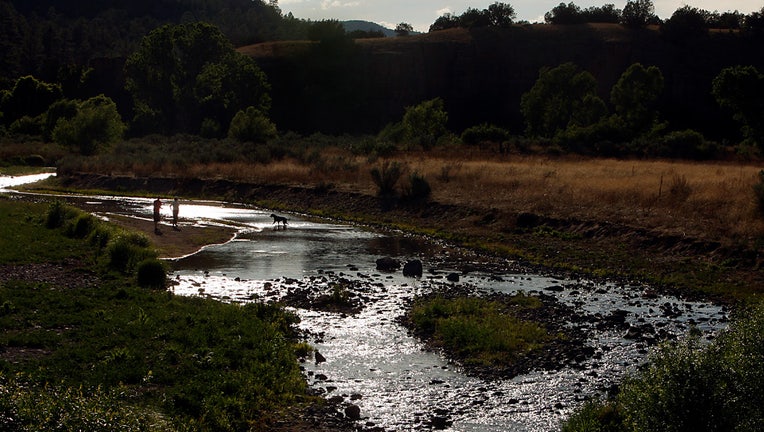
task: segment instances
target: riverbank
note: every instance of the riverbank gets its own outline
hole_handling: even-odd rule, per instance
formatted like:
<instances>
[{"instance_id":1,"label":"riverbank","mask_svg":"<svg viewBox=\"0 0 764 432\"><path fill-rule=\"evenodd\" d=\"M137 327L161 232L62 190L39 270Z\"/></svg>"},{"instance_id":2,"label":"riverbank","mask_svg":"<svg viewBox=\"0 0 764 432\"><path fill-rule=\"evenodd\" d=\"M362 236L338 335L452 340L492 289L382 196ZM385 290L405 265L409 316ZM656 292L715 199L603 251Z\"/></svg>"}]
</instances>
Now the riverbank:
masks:
<instances>
[{"instance_id":1,"label":"riverbank","mask_svg":"<svg viewBox=\"0 0 764 432\"><path fill-rule=\"evenodd\" d=\"M760 296L764 287L764 276L760 270L764 259L751 243L740 243L710 230L703 236L680 235L675 232L619 222L550 216L539 212L517 211L509 206L493 205L490 197L483 197L482 204L450 204L437 201L407 201L399 199L381 199L367 189L352 190L323 184L288 185L174 178L146 178L82 174L69 174L58 179L62 188L119 191L142 191L146 193L217 199L254 204L269 208L413 232L449 241L457 245L571 276L582 275L633 280L646 283L687 296L710 296L719 300L738 301Z\"/></svg>"}]
</instances>

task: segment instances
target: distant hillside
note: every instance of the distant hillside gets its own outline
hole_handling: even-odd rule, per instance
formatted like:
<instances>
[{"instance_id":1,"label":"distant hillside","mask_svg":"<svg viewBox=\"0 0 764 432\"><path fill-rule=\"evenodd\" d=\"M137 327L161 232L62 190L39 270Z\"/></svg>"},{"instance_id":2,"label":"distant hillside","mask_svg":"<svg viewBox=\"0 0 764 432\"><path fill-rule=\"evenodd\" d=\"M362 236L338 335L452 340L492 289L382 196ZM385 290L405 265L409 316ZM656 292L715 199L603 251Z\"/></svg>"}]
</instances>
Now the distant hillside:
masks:
<instances>
[{"instance_id":1,"label":"distant hillside","mask_svg":"<svg viewBox=\"0 0 764 432\"><path fill-rule=\"evenodd\" d=\"M350 20L342 22L346 32L359 31L372 31L374 32L379 31L383 33L386 37L391 37L396 36L395 31L373 22L358 20Z\"/></svg>"},{"instance_id":2,"label":"distant hillside","mask_svg":"<svg viewBox=\"0 0 764 432\"><path fill-rule=\"evenodd\" d=\"M308 44L270 43L243 47L240 51L255 58L267 74L272 86L272 117L281 130L336 133L377 132L387 124L400 120L405 108L431 98L442 97L449 115L450 128L457 133L470 126L488 122L509 128L512 133L522 134L524 125L520 109L520 97L533 86L542 67L555 67L566 62L572 62L593 74L598 81L600 96L608 102L610 90L623 72L632 64L638 62L659 67L665 79L665 87L660 103L662 116L673 129L693 128L715 139L736 137L740 127L732 121L730 113L720 109L710 93L712 79L724 68L741 64L764 69L764 46L759 39L723 32L681 44L666 41L656 28L633 30L614 24L540 25L517 25L507 29L489 28L445 30L407 37L358 39L352 52L345 51L333 61L334 69L326 69L327 62L318 62L320 52Z\"/></svg>"}]
</instances>

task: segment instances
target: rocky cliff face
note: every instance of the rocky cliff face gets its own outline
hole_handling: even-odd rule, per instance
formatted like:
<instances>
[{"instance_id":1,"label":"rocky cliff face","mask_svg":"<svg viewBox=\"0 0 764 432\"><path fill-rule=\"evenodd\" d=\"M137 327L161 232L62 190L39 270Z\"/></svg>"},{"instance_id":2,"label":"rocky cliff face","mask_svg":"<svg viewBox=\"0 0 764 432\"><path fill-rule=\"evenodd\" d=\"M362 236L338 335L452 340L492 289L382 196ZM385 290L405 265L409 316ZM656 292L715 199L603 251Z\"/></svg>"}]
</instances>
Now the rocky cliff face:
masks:
<instances>
[{"instance_id":1,"label":"rocky cliff face","mask_svg":"<svg viewBox=\"0 0 764 432\"><path fill-rule=\"evenodd\" d=\"M570 26L531 25L502 29L455 29L407 37L361 40L350 46L318 48L319 44L282 42L243 47L241 51L255 58L268 75L273 87L273 117L280 129L302 132L377 132L386 124L400 120L405 108L434 97L443 97L449 114L451 130L458 133L466 127L485 122L501 125L518 134L523 132L523 120L519 110L520 97L536 82L540 68L571 62L592 73L598 80L601 97L608 102L610 88L633 62L658 66L663 73L666 86L661 102L661 112L674 128L695 128L714 138L735 136L737 129L729 114L721 111L710 94L711 81L725 66L753 64L764 71L764 44L735 34L714 33L707 38L679 44L664 40L657 29L632 30L608 24Z\"/></svg>"}]
</instances>

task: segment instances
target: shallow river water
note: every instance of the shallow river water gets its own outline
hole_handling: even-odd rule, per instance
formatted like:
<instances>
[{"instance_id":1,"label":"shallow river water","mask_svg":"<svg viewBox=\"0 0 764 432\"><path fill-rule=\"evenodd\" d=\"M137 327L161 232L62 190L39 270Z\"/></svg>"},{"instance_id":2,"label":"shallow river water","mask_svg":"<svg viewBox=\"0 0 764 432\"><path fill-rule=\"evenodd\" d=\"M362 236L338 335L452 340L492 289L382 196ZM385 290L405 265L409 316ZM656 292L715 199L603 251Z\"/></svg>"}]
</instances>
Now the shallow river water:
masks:
<instances>
[{"instance_id":1,"label":"shallow river water","mask_svg":"<svg viewBox=\"0 0 764 432\"><path fill-rule=\"evenodd\" d=\"M650 347L644 339L625 338L623 329L603 328L596 323L618 311L629 326L649 326L659 340L681 336L694 326L708 338L727 325L725 310L719 306L667 296L645 295L649 287L564 279L548 275L528 274L509 262L502 268L485 269L463 257L451 256L451 248L400 234L378 233L347 225L322 223L290 215L288 229L276 229L266 210L236 205L184 202L181 207L181 227L193 224L232 224L240 230L235 240L211 247L173 262L174 292L182 295L203 296L230 302L275 301L301 287L325 288L338 279L355 281L365 301L361 312L354 315L294 309L301 319L300 327L311 335L309 342L327 359L324 363L305 362L305 372L311 385L329 397L337 396L361 408L362 424L376 425L390 431L427 429L436 426L456 431L559 431L561 421L587 398L603 394L624 376L646 360ZM524 293L553 295L587 319L577 324L586 331L593 356L557 371L536 371L508 380L486 380L469 376L437 353L425 351L422 344L395 321L405 312L406 302L415 296L448 286L446 275L467 267L472 271L459 273L459 283L478 293ZM151 217L151 200L139 198L86 197L79 200L104 217L115 211L137 217ZM385 273L376 270L375 260L388 255L403 262L419 258L425 270L422 278L404 277L401 272Z\"/></svg>"},{"instance_id":2,"label":"shallow river water","mask_svg":"<svg viewBox=\"0 0 764 432\"><path fill-rule=\"evenodd\" d=\"M651 325L663 337L674 337L686 333L692 325L709 336L726 325L725 311L719 306L662 296L643 295L647 287L604 284L516 272L510 264L506 270L481 271L478 265L447 257L451 249L405 236L376 233L345 225L312 222L291 216L288 229L275 229L267 211L255 209L215 209L217 218L245 225L237 239L174 262L175 293L207 296L233 302L276 301L298 287L327 285L338 278L360 281L366 306L358 315L351 315L295 309L302 320L300 326L316 336L310 341L327 360L320 363L305 363L306 371L313 386L360 406L364 421L391 430L417 430L434 425L433 418L445 419L454 431L549 431L559 429L560 421L588 397L603 394L626 373L645 361L649 347L646 343L624 338L624 330L597 330L597 318L608 316L615 310L625 314L626 324L637 326ZM468 376L438 354L429 352L395 320L404 313L406 302L414 296L451 284L445 277L467 263L474 271L460 274L459 283L470 286L475 292L536 293L552 294L582 315L593 317L586 325L594 355L574 366L553 372L534 372L508 380L485 380ZM376 260L386 255L402 261L421 259L425 270L422 278L404 277L400 271L392 274L376 271Z\"/></svg>"}]
</instances>

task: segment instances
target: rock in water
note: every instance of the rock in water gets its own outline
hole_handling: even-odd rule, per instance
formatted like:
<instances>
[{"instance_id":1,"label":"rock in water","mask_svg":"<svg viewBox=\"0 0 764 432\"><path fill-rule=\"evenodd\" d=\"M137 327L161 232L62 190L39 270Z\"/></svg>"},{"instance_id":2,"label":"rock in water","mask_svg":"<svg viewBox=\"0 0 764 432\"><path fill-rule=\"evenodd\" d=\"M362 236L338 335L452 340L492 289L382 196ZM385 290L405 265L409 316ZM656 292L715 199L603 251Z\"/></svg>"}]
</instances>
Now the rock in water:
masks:
<instances>
[{"instance_id":1,"label":"rock in water","mask_svg":"<svg viewBox=\"0 0 764 432\"><path fill-rule=\"evenodd\" d=\"M421 277L423 273L423 266L421 261L417 259L417 260L408 261L403 268L403 275L409 277Z\"/></svg>"},{"instance_id":2,"label":"rock in water","mask_svg":"<svg viewBox=\"0 0 764 432\"><path fill-rule=\"evenodd\" d=\"M376 262L377 270L382 271L391 271L389 272L396 271L400 266L400 262L390 257L385 257L383 258L379 258Z\"/></svg>"},{"instance_id":3,"label":"rock in water","mask_svg":"<svg viewBox=\"0 0 764 432\"><path fill-rule=\"evenodd\" d=\"M360 407L356 405L352 404L348 406L347 406L344 411L346 417L353 420L357 420L361 418L360 411Z\"/></svg>"}]
</instances>

